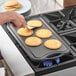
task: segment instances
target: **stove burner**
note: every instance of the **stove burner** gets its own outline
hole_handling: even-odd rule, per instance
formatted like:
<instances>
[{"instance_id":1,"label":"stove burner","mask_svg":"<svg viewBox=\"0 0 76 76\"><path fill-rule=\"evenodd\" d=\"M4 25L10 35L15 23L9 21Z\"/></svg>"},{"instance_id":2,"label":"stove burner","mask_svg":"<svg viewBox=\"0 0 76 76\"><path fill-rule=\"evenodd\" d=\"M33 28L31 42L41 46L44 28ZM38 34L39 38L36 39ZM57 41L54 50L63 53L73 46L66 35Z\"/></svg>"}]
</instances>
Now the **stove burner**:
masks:
<instances>
[{"instance_id":1,"label":"stove burner","mask_svg":"<svg viewBox=\"0 0 76 76\"><path fill-rule=\"evenodd\" d=\"M52 60L47 60L43 62L43 66L45 67L52 66L53 65Z\"/></svg>"},{"instance_id":2,"label":"stove burner","mask_svg":"<svg viewBox=\"0 0 76 76\"><path fill-rule=\"evenodd\" d=\"M60 62L60 58L58 58L56 59L55 60L58 65Z\"/></svg>"},{"instance_id":3,"label":"stove burner","mask_svg":"<svg viewBox=\"0 0 76 76\"><path fill-rule=\"evenodd\" d=\"M59 64L61 62L60 58L58 58L51 60L47 60L42 63L44 67L48 67L54 65L55 64Z\"/></svg>"}]
</instances>

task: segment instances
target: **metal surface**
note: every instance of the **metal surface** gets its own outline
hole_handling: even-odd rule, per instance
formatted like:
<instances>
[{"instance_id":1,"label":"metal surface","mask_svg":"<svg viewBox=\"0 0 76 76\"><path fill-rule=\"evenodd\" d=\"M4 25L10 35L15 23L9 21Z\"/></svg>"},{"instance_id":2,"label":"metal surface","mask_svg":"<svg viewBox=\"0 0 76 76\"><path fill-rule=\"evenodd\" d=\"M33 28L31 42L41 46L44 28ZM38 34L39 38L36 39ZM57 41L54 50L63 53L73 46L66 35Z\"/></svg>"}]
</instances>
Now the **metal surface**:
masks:
<instances>
[{"instance_id":1,"label":"metal surface","mask_svg":"<svg viewBox=\"0 0 76 76\"><path fill-rule=\"evenodd\" d=\"M43 76L76 76L76 67L71 67L73 68L70 68L60 71L55 72L50 74L42 75Z\"/></svg>"}]
</instances>

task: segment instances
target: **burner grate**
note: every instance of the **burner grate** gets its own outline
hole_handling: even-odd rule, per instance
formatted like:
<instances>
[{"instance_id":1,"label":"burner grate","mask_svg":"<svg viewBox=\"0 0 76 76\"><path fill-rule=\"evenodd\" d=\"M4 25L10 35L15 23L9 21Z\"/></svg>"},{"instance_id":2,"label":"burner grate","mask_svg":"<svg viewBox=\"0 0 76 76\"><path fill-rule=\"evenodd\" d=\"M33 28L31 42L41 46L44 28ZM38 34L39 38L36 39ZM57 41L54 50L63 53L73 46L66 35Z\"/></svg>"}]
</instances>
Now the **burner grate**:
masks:
<instances>
[{"instance_id":1,"label":"burner grate","mask_svg":"<svg viewBox=\"0 0 76 76\"><path fill-rule=\"evenodd\" d=\"M73 24L69 21L60 21L57 25L56 27L58 28L58 32L60 30L65 30L75 27L71 25Z\"/></svg>"},{"instance_id":2,"label":"burner grate","mask_svg":"<svg viewBox=\"0 0 76 76\"><path fill-rule=\"evenodd\" d=\"M67 41L68 44L71 45L76 44L76 31L71 31L73 32L69 32L63 35L64 40Z\"/></svg>"},{"instance_id":3,"label":"burner grate","mask_svg":"<svg viewBox=\"0 0 76 76\"><path fill-rule=\"evenodd\" d=\"M51 27L53 27L56 31L60 33L60 32L66 32L66 31L69 31L72 30L76 28L76 7L73 8L69 8L69 9L64 9L65 10L59 11L57 13L51 14L52 13L44 14L45 17L48 19ZM58 14L59 13L59 14Z\"/></svg>"}]
</instances>

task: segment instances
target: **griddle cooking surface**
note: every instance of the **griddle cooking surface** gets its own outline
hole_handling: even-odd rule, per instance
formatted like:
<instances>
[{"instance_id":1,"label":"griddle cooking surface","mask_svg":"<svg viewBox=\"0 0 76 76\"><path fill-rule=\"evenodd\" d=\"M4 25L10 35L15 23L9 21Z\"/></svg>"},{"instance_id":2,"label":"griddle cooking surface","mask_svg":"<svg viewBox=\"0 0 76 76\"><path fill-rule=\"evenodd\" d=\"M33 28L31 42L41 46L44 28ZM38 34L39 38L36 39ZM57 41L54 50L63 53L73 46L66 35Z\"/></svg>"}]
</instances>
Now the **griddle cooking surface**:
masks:
<instances>
[{"instance_id":1,"label":"griddle cooking surface","mask_svg":"<svg viewBox=\"0 0 76 76\"><path fill-rule=\"evenodd\" d=\"M39 29L44 28L46 28L52 31L53 35L53 36L47 39L42 39L43 43L39 46L35 47L30 47L25 44L25 42L24 42L27 37L23 37L18 35L17 32L18 29L13 27L9 24L7 25L8 29L11 33L16 39L24 50L27 54L28 56L34 60L44 60L48 58L48 56L54 55L57 54L62 55L60 54L65 54L69 53L69 52L68 48L64 45L61 39L52 29L53 28L50 28L48 24L38 15L39 16L35 16L31 17L25 19L28 20L26 21L34 19L41 20L43 22L43 26L40 28L34 29L34 32ZM44 42L49 39L57 39L61 41L62 43L62 47L59 49L55 50L51 50L45 47L44 46ZM31 36L35 36L35 32L34 34ZM52 58L51 56L50 60Z\"/></svg>"}]
</instances>

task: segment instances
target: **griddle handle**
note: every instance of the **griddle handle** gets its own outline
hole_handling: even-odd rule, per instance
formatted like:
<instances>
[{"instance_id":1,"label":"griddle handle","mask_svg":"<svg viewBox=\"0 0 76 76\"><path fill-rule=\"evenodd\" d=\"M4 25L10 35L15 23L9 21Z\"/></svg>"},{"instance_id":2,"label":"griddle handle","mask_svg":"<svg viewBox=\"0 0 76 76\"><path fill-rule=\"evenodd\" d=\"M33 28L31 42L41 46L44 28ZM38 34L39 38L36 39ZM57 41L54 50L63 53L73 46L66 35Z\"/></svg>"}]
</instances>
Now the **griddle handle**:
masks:
<instances>
[{"instance_id":1,"label":"griddle handle","mask_svg":"<svg viewBox=\"0 0 76 76\"><path fill-rule=\"evenodd\" d=\"M43 62L42 61L54 59L61 57L66 54L62 53L60 53L58 56L50 57L51 56L50 54L48 58L48 56L45 58L37 59L39 58L34 59L38 62L39 61ZM54 55L54 54L53 53L53 55Z\"/></svg>"},{"instance_id":2,"label":"griddle handle","mask_svg":"<svg viewBox=\"0 0 76 76\"><path fill-rule=\"evenodd\" d=\"M45 56L40 59L39 58L35 58L36 61L43 61L47 60L54 59L61 57L66 54L64 53L54 53L56 54L60 54L56 56L53 55L55 54L50 55L49 53L49 55L45 57ZM55 57L52 57L53 56Z\"/></svg>"},{"instance_id":3,"label":"griddle handle","mask_svg":"<svg viewBox=\"0 0 76 76\"><path fill-rule=\"evenodd\" d=\"M64 53L54 53L56 54L60 54L56 56L54 54L52 55L47 56L45 59L46 60L51 59L55 59L60 57L64 55ZM53 56L55 57L52 57Z\"/></svg>"}]
</instances>

